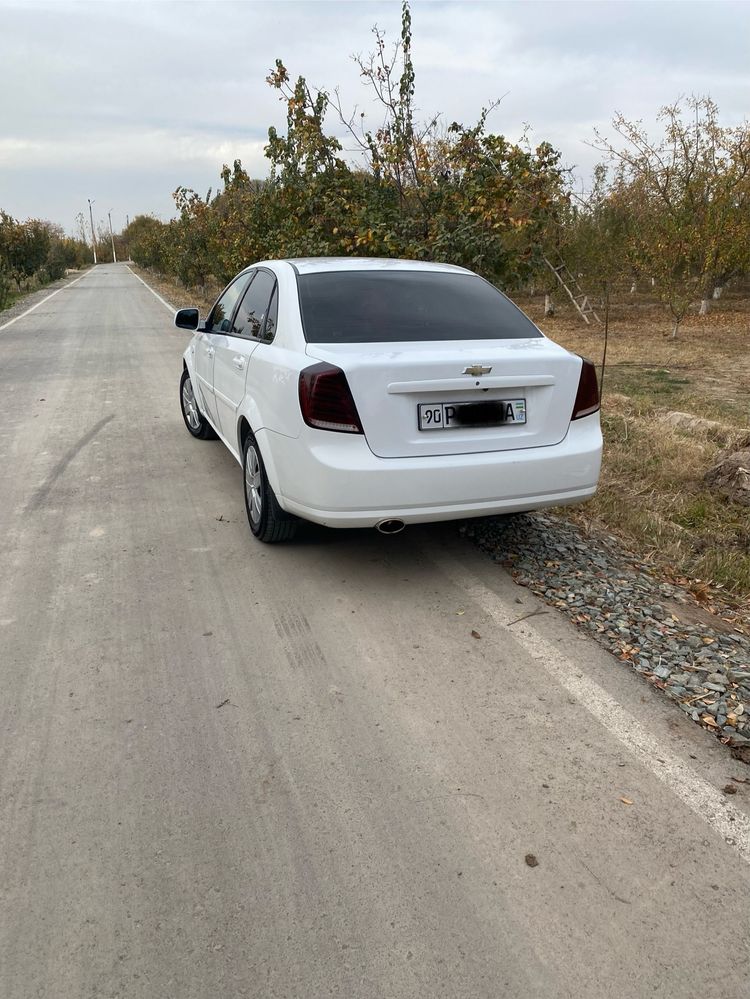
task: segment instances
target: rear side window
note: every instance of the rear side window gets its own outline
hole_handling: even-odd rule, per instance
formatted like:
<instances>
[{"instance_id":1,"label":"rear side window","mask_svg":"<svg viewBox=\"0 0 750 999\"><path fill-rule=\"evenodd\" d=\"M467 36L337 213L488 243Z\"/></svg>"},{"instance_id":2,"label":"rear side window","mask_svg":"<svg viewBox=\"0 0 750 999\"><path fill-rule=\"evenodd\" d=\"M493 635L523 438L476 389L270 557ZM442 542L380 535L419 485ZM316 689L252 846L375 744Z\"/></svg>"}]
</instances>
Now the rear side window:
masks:
<instances>
[{"instance_id":1,"label":"rear side window","mask_svg":"<svg viewBox=\"0 0 750 999\"><path fill-rule=\"evenodd\" d=\"M301 312L306 340L312 343L346 343L515 339L541 337L540 333L529 319L498 290L477 275L444 272L396 271L341 271L298 275Z\"/></svg>"},{"instance_id":2,"label":"rear side window","mask_svg":"<svg viewBox=\"0 0 750 999\"><path fill-rule=\"evenodd\" d=\"M275 279L273 275L263 270L259 270L243 298L237 312L232 330L233 335L254 339L268 339L265 328L271 298L275 288Z\"/></svg>"},{"instance_id":3,"label":"rear side window","mask_svg":"<svg viewBox=\"0 0 750 999\"><path fill-rule=\"evenodd\" d=\"M264 329L260 338L265 342L269 343L273 341L278 323L278 286L275 285L268 312Z\"/></svg>"}]
</instances>

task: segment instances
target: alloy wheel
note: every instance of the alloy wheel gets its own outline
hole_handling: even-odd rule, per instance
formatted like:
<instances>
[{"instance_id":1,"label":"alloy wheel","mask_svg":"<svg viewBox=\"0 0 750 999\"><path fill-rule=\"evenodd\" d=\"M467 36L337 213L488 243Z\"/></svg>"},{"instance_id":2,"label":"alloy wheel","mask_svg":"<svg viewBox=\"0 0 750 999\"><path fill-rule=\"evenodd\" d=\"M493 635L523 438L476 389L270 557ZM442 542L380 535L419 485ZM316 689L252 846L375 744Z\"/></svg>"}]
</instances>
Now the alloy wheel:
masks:
<instances>
[{"instance_id":1,"label":"alloy wheel","mask_svg":"<svg viewBox=\"0 0 750 999\"><path fill-rule=\"evenodd\" d=\"M262 474L259 457L255 447L252 443L248 448L247 452L245 470L245 488L249 513L253 524L258 525L261 519L263 506L262 481Z\"/></svg>"},{"instance_id":2,"label":"alloy wheel","mask_svg":"<svg viewBox=\"0 0 750 999\"><path fill-rule=\"evenodd\" d=\"M183 384L182 393L182 399L186 420L191 430L196 431L200 430L201 424L201 418L197 406L190 378L187 378Z\"/></svg>"}]
</instances>

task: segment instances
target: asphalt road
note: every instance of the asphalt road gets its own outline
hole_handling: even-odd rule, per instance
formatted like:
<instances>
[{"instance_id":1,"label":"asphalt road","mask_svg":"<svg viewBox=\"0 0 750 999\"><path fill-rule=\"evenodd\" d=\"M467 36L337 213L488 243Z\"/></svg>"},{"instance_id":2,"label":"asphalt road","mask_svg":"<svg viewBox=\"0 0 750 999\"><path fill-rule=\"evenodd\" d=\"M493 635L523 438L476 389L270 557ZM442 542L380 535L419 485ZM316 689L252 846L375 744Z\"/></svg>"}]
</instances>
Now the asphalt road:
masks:
<instances>
[{"instance_id":1,"label":"asphalt road","mask_svg":"<svg viewBox=\"0 0 750 999\"><path fill-rule=\"evenodd\" d=\"M221 443L193 441L182 426L177 390L186 335L172 328L168 310L122 265L100 266L0 332L0 991L1 999L207 999L340 996L349 999L536 997L745 997L748 993L748 787L730 799L719 791L742 766L646 686L550 612L511 623L539 607L533 598L458 537L454 524L411 529L396 537L311 529L293 546L263 547L246 529L239 468Z\"/></svg>"}]
</instances>

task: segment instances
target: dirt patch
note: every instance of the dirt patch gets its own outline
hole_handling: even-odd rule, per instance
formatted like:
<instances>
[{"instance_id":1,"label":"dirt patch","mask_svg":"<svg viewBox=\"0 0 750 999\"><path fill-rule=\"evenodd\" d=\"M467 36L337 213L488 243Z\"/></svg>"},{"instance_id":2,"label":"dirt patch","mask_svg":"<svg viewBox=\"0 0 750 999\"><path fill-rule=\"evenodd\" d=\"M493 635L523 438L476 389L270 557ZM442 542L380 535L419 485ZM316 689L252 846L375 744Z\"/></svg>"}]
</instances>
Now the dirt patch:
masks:
<instances>
[{"instance_id":1,"label":"dirt patch","mask_svg":"<svg viewBox=\"0 0 750 999\"><path fill-rule=\"evenodd\" d=\"M713 420L706 419L691 413L685 413L677 411L670 411L660 416L661 420L665 425L684 432L695 437L705 437L725 446L741 440L750 435L750 430Z\"/></svg>"},{"instance_id":2,"label":"dirt patch","mask_svg":"<svg viewBox=\"0 0 750 999\"><path fill-rule=\"evenodd\" d=\"M731 502L750 507L750 450L742 450L723 456L706 474L706 480L708 484Z\"/></svg>"},{"instance_id":3,"label":"dirt patch","mask_svg":"<svg viewBox=\"0 0 750 999\"><path fill-rule=\"evenodd\" d=\"M667 614L672 615L680 622L690 625L700 625L707 629L711 629L724 634L735 633L736 619L725 620L718 611L712 611L692 602L684 602L663 598L662 603Z\"/></svg>"}]
</instances>

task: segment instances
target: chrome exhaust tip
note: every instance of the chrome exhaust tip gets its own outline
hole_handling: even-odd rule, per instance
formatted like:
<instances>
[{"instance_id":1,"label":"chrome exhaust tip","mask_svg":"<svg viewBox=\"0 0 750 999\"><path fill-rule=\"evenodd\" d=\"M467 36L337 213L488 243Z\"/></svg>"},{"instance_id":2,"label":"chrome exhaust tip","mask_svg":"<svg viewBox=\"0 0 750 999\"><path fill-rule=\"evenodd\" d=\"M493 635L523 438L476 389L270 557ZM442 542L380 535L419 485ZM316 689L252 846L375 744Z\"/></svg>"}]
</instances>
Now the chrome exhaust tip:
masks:
<instances>
[{"instance_id":1,"label":"chrome exhaust tip","mask_svg":"<svg viewBox=\"0 0 750 999\"><path fill-rule=\"evenodd\" d=\"M405 523L398 519L387 519L376 524L376 530L383 534L390 535L399 533L405 528Z\"/></svg>"}]
</instances>

